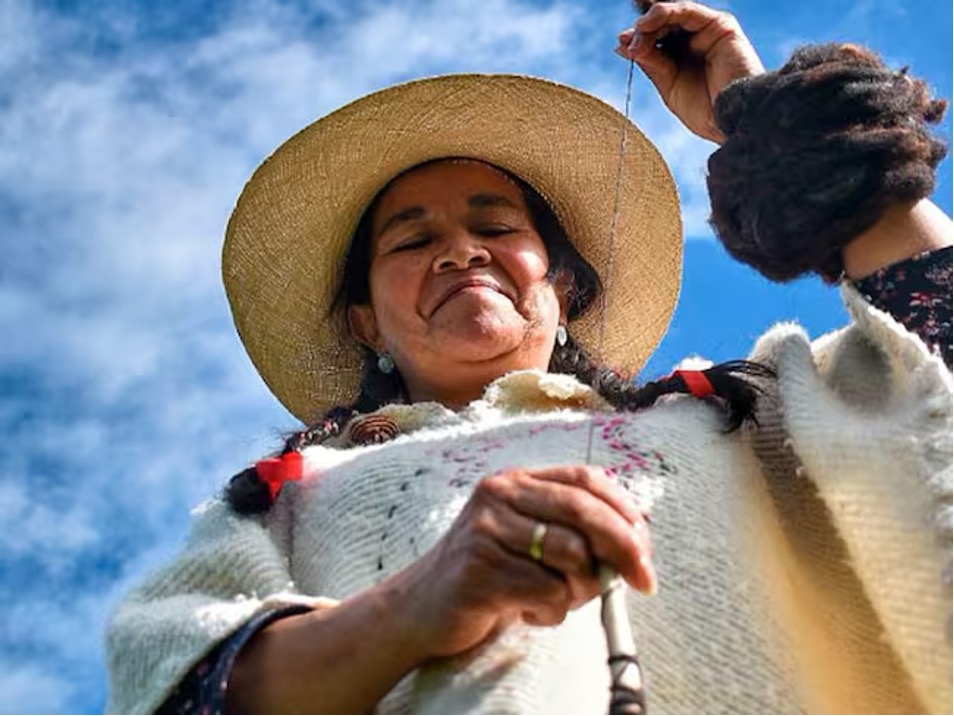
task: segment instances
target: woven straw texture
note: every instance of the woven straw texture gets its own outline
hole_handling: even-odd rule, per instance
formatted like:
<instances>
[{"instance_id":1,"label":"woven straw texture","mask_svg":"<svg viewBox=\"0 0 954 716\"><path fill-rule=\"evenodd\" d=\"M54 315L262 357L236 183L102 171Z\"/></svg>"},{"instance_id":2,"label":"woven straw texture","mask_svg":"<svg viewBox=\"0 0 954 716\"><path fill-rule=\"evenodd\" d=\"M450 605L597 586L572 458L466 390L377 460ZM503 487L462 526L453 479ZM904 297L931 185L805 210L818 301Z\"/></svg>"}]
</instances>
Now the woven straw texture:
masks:
<instances>
[{"instance_id":1,"label":"woven straw texture","mask_svg":"<svg viewBox=\"0 0 954 716\"><path fill-rule=\"evenodd\" d=\"M391 178L413 165L441 157L470 157L493 163L526 180L547 199L580 252L599 272L607 289L605 315L607 329L600 356L615 367L639 370L664 335L678 297L682 254L682 227L674 181L658 151L632 123L610 105L580 91L540 79L505 75L455 75L410 82L369 95L315 122L285 143L256 171L242 193L228 225L223 253L223 278L237 329L252 361L272 392L297 418L309 423L331 406L355 400L362 355L339 321L328 320L328 309L338 285L346 247L364 209ZM601 307L595 306L570 327L583 345L596 350ZM609 254L618 176L622 185L612 261ZM620 168L620 147L625 127L626 146Z\"/></svg>"},{"instance_id":2,"label":"woven straw texture","mask_svg":"<svg viewBox=\"0 0 954 716\"><path fill-rule=\"evenodd\" d=\"M656 598L632 597L630 614L648 680L651 713L949 713L951 705L951 376L941 361L890 319L853 296L856 326L811 348L802 330L782 325L760 340L756 354L779 369L778 391L767 398L751 443L740 433L726 435L710 405L681 397L640 413L589 415L579 409L579 394L565 389L566 375L532 380L533 373L511 374L461 414L431 403L383 408L405 433L384 445L348 449L310 448L303 453L311 478L281 497L265 521L236 518L219 502L201 514L186 552L123 602L111 625L108 642L112 684L110 708L123 712L153 712L192 665L257 611L316 595L343 599L416 561L447 530L478 479L508 465L557 465L585 459L589 420L594 419L593 462L613 469L653 513L654 560L661 577ZM603 713L608 701L608 671L596 604L590 604L553 629L518 628L466 658L437 661L411 673L378 705L384 713Z\"/></svg>"}]
</instances>

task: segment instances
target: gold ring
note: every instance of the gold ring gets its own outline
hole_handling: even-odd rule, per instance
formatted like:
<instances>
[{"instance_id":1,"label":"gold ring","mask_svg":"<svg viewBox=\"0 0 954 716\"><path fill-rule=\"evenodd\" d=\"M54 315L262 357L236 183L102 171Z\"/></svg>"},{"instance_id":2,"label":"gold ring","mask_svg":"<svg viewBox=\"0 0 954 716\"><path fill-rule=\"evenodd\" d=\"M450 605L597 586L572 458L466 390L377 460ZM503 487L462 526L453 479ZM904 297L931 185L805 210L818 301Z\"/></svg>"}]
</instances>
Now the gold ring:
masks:
<instances>
[{"instance_id":1,"label":"gold ring","mask_svg":"<svg viewBox=\"0 0 954 716\"><path fill-rule=\"evenodd\" d=\"M542 561L543 557L543 550L544 542L548 529L548 525L543 522L537 522L533 531L529 548L529 556L536 561Z\"/></svg>"}]
</instances>

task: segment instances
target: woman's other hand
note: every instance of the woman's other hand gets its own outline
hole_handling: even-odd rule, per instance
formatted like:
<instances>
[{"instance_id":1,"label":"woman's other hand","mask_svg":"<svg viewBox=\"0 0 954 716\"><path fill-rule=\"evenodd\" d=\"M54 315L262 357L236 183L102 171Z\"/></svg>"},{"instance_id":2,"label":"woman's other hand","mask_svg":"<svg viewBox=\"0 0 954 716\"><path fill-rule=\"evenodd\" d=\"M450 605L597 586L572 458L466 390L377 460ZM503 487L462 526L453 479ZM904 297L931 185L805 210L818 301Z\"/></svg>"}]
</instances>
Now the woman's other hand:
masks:
<instances>
[{"instance_id":1,"label":"woman's other hand","mask_svg":"<svg viewBox=\"0 0 954 716\"><path fill-rule=\"evenodd\" d=\"M732 81L764 72L764 68L756 52L733 15L706 7L694 2L657 2L635 24L634 28L623 31L619 36L620 45L615 51L625 58L634 60L652 81L666 105L697 136L719 143L725 140L715 123L712 107L719 92ZM660 38L678 28L691 33L690 48L692 56L676 61L655 46Z\"/></svg>"},{"instance_id":2,"label":"woman's other hand","mask_svg":"<svg viewBox=\"0 0 954 716\"><path fill-rule=\"evenodd\" d=\"M408 623L413 623L423 652L433 657L457 654L478 645L514 622L545 626L559 624L570 611L600 594L596 565L601 561L614 567L632 587L648 593L655 592L656 578L651 562L651 544L646 520L629 494L595 467L565 467L536 470L512 470L483 479L446 536L420 561L396 577L403 583ZM530 550L540 524L547 526L537 559Z\"/></svg>"}]
</instances>

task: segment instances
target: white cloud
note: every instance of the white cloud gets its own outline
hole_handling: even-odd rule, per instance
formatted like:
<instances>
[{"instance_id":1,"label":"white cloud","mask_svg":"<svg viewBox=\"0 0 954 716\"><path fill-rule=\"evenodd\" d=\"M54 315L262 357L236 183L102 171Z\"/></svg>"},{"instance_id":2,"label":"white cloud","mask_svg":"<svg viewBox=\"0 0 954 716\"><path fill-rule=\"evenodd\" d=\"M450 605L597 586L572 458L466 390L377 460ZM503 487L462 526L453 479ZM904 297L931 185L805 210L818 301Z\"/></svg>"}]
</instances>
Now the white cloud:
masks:
<instances>
[{"instance_id":1,"label":"white cloud","mask_svg":"<svg viewBox=\"0 0 954 716\"><path fill-rule=\"evenodd\" d=\"M0 711L81 711L97 709L104 688L100 631L111 603L149 568L174 552L184 535L189 507L221 486L229 475L278 443L278 432L294 424L258 381L233 332L220 286L218 261L224 224L246 177L267 153L306 122L366 92L409 77L447 71L517 71L551 76L570 75L577 60L571 39L588 20L568 4L542 8L514 0L314 5L310 10L265 0L235 5L213 32L187 40L141 41L144 24L131 12L102 7L83 22L25 2L3 3L0 12L0 100L5 108L0 133L0 207L4 264L0 268L0 334L16 338L0 342L0 375L12 377L2 384L0 518L7 528L0 540L0 558L6 566L0 602L16 625L0 637ZM96 54L96 37L109 39L110 52Z\"/></svg>"},{"instance_id":2,"label":"white cloud","mask_svg":"<svg viewBox=\"0 0 954 716\"><path fill-rule=\"evenodd\" d=\"M0 486L0 524L16 525L16 529L0 531L0 549L9 556L18 557L31 553L44 552L48 561L58 554L67 556L88 547L97 540L97 531L89 521L88 516L76 508L57 513L48 507L33 500L22 484L2 482Z\"/></svg>"},{"instance_id":3,"label":"white cloud","mask_svg":"<svg viewBox=\"0 0 954 716\"><path fill-rule=\"evenodd\" d=\"M0 711L7 713L26 712L28 707L30 713L61 713L70 711L70 702L74 689L68 679L54 675L36 664L18 665L10 665L4 664L5 668L0 673Z\"/></svg>"},{"instance_id":4,"label":"white cloud","mask_svg":"<svg viewBox=\"0 0 954 716\"><path fill-rule=\"evenodd\" d=\"M373 89L414 76L453 71L510 71L546 76L581 86L622 108L626 67L610 50L626 7L566 2L541 6L522 0L379 2L319 0L307 7L271 0L209 5L225 13L209 32L156 40L147 21L121 2L85 5L86 18L58 15L50 4L0 1L0 234L0 431L0 510L1 605L18 626L0 633L0 712L86 711L98 708L104 685L100 642L103 619L119 594L177 548L186 530L188 508L221 486L228 476L277 444L280 431L294 424L258 380L233 333L219 279L220 241L230 209L254 166L286 137L318 116ZM661 147L680 183L689 234L707 235L703 169L711 145L690 136L662 110L644 78L636 77L633 117ZM175 12L173 5L153 4L153 11Z\"/></svg>"}]
</instances>

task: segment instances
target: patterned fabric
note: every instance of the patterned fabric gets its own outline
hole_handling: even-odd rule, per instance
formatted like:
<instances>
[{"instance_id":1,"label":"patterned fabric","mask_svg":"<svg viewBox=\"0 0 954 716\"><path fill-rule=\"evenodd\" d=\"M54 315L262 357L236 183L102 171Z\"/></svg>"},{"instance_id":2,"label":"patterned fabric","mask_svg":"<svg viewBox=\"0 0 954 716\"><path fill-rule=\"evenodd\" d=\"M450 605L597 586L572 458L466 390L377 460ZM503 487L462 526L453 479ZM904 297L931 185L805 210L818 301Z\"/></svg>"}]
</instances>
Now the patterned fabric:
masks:
<instances>
[{"instance_id":1,"label":"patterned fabric","mask_svg":"<svg viewBox=\"0 0 954 716\"><path fill-rule=\"evenodd\" d=\"M160 708L157 713L164 714L225 714L225 698L230 672L240 651L257 632L280 618L309 611L305 606L292 606L263 612L252 619L241 629L225 641L190 671L179 686Z\"/></svg>"},{"instance_id":2,"label":"patterned fabric","mask_svg":"<svg viewBox=\"0 0 954 716\"><path fill-rule=\"evenodd\" d=\"M952 362L952 248L948 247L922 254L884 268L854 284L872 305L890 314L910 331L916 334L936 353L942 356L950 369ZM283 616L304 611L299 607L268 610L252 620L196 666L162 707L160 713L193 714L222 714L228 675L239 651L257 631ZM328 435L336 435L341 429L335 424L335 430L328 430Z\"/></svg>"},{"instance_id":3,"label":"patterned fabric","mask_svg":"<svg viewBox=\"0 0 954 716\"><path fill-rule=\"evenodd\" d=\"M943 357L948 368L952 368L952 256L954 252L951 247L924 253L886 267L854 283L858 289L872 305L890 314L910 331L918 335L933 352Z\"/></svg>"}]
</instances>

